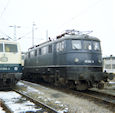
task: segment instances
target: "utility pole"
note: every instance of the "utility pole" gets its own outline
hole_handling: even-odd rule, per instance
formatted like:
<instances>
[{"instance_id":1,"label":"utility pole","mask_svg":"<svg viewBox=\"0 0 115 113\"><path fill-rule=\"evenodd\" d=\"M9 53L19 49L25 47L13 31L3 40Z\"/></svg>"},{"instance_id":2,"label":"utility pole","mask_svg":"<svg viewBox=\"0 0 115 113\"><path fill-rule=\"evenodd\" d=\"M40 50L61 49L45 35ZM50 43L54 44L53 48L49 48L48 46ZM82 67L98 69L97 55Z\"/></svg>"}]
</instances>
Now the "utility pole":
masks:
<instances>
[{"instance_id":1,"label":"utility pole","mask_svg":"<svg viewBox=\"0 0 115 113\"><path fill-rule=\"evenodd\" d=\"M32 47L34 47L34 32L35 26L36 26L34 22L33 21L32 28Z\"/></svg>"},{"instance_id":2,"label":"utility pole","mask_svg":"<svg viewBox=\"0 0 115 113\"><path fill-rule=\"evenodd\" d=\"M14 29L14 40L17 40L17 36L16 31L17 33L16 29L22 27L20 26L12 25L14 26L10 26L8 27L13 27Z\"/></svg>"},{"instance_id":3,"label":"utility pole","mask_svg":"<svg viewBox=\"0 0 115 113\"><path fill-rule=\"evenodd\" d=\"M46 30L46 41L50 40L47 38L49 38L48 35L48 30Z\"/></svg>"}]
</instances>

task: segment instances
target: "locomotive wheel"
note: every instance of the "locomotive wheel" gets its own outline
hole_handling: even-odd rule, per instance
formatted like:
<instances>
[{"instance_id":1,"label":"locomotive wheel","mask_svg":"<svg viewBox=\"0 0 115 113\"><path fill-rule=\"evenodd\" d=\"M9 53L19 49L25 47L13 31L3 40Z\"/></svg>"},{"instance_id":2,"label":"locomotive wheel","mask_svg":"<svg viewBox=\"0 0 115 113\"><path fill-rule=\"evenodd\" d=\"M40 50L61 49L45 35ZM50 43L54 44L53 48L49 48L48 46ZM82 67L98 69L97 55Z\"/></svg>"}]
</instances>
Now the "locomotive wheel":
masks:
<instances>
[{"instance_id":1,"label":"locomotive wheel","mask_svg":"<svg viewBox=\"0 0 115 113\"><path fill-rule=\"evenodd\" d=\"M76 89L79 90L87 90L88 89L88 85L87 81L79 81L76 85Z\"/></svg>"},{"instance_id":2,"label":"locomotive wheel","mask_svg":"<svg viewBox=\"0 0 115 113\"><path fill-rule=\"evenodd\" d=\"M97 86L97 88L102 89L104 88L104 83L100 82Z\"/></svg>"},{"instance_id":3,"label":"locomotive wheel","mask_svg":"<svg viewBox=\"0 0 115 113\"><path fill-rule=\"evenodd\" d=\"M67 88L74 89L75 88L75 84L74 81L68 81L67 86Z\"/></svg>"}]
</instances>

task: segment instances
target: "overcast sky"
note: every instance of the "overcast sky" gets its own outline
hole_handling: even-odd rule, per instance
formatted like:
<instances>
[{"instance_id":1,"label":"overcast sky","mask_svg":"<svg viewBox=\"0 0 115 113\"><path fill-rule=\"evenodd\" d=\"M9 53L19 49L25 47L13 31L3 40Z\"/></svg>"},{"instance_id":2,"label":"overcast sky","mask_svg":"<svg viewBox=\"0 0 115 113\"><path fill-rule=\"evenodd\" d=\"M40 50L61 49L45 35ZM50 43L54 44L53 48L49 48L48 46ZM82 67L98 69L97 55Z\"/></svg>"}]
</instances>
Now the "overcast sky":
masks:
<instances>
[{"instance_id":1,"label":"overcast sky","mask_svg":"<svg viewBox=\"0 0 115 113\"><path fill-rule=\"evenodd\" d=\"M97 37L101 40L102 50L103 56L107 56L111 55L111 54L115 56L115 42L114 44L115 38L115 4L114 0L0 0L0 37L6 37L7 35L13 38L14 38L14 28L8 26L20 26L20 28L16 28L17 40L19 37L23 37L18 41L20 42L22 51L27 51L27 50L31 45L32 47L32 26L33 22L34 22L36 26L34 26L35 30L34 29L35 44L39 44L41 41L45 41L46 39L46 31L48 31L48 36L52 38L53 38L58 35L62 32L67 29L74 29L82 31L88 31L92 30L94 31L90 35Z\"/></svg>"}]
</instances>

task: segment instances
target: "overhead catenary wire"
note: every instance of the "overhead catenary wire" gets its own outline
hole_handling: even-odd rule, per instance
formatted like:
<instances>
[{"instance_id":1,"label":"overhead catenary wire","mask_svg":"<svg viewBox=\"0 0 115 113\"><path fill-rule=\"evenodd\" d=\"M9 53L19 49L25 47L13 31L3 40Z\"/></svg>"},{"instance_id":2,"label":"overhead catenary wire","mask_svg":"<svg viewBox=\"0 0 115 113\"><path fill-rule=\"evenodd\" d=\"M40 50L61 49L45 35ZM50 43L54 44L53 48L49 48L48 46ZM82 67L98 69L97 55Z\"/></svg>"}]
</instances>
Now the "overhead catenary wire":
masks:
<instances>
[{"instance_id":1,"label":"overhead catenary wire","mask_svg":"<svg viewBox=\"0 0 115 113\"><path fill-rule=\"evenodd\" d=\"M60 26L58 29L62 28L64 26L69 24L67 23L72 23L70 22L81 16L82 15L86 14L91 8L93 8L101 2L104 0L98 0L96 1L95 2L91 4L80 12L79 14L72 17L68 20L62 24Z\"/></svg>"},{"instance_id":2,"label":"overhead catenary wire","mask_svg":"<svg viewBox=\"0 0 115 113\"><path fill-rule=\"evenodd\" d=\"M17 39L18 40L19 40L26 37L28 35L32 33L32 31L30 31L28 32L22 36Z\"/></svg>"},{"instance_id":3,"label":"overhead catenary wire","mask_svg":"<svg viewBox=\"0 0 115 113\"><path fill-rule=\"evenodd\" d=\"M10 36L4 33L0 30L0 34L2 34L6 36L8 40L9 39L13 40ZM1 37L0 36L0 38L1 38Z\"/></svg>"},{"instance_id":4,"label":"overhead catenary wire","mask_svg":"<svg viewBox=\"0 0 115 113\"><path fill-rule=\"evenodd\" d=\"M28 38L26 36L32 33L32 31L30 31L17 38L17 40L21 40L23 38ZM0 34L5 35L3 36L9 37L7 38L13 40L13 38L12 38L7 34L0 30ZM38 28L35 28L36 31Z\"/></svg>"},{"instance_id":5,"label":"overhead catenary wire","mask_svg":"<svg viewBox=\"0 0 115 113\"><path fill-rule=\"evenodd\" d=\"M2 13L0 15L0 19L2 17L6 10L10 2L10 0L8 0L4 8L3 9Z\"/></svg>"}]
</instances>

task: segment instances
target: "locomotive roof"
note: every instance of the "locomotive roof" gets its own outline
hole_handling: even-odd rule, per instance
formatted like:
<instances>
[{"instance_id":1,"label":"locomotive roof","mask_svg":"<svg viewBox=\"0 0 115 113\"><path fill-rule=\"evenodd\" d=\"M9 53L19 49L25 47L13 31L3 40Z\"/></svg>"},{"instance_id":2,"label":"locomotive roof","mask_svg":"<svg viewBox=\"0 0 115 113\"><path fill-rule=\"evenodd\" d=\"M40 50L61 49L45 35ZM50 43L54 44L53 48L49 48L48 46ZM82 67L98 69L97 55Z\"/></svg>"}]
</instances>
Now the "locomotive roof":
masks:
<instances>
[{"instance_id":1,"label":"locomotive roof","mask_svg":"<svg viewBox=\"0 0 115 113\"><path fill-rule=\"evenodd\" d=\"M100 41L98 38L84 34L80 35L66 35L61 38L57 39L60 40L58 39L62 40L61 39L63 40L68 39L78 39L83 40L81 39L85 40L89 40ZM56 41L57 41L58 40L56 40Z\"/></svg>"},{"instance_id":2,"label":"locomotive roof","mask_svg":"<svg viewBox=\"0 0 115 113\"><path fill-rule=\"evenodd\" d=\"M33 50L35 50L33 49L37 48L47 45L61 41L69 39L73 39L82 40L89 40L100 41L98 38L84 34L80 35L75 35L77 34L71 35L68 34L63 36L62 37L57 39L53 41L48 41L40 44L36 46L34 47L36 48L33 47L28 49Z\"/></svg>"},{"instance_id":3,"label":"locomotive roof","mask_svg":"<svg viewBox=\"0 0 115 113\"><path fill-rule=\"evenodd\" d=\"M10 43L14 44L18 42L16 41L6 40L0 39L0 42Z\"/></svg>"},{"instance_id":4,"label":"locomotive roof","mask_svg":"<svg viewBox=\"0 0 115 113\"><path fill-rule=\"evenodd\" d=\"M4 43L11 44L15 44L19 45L20 44L16 41L6 39L2 38L0 39L0 43Z\"/></svg>"}]
</instances>

